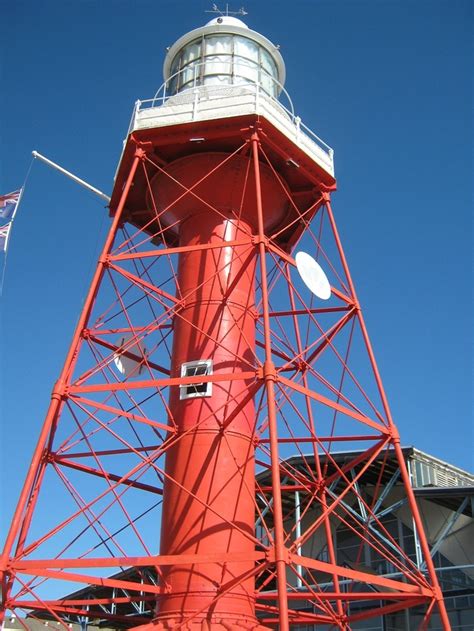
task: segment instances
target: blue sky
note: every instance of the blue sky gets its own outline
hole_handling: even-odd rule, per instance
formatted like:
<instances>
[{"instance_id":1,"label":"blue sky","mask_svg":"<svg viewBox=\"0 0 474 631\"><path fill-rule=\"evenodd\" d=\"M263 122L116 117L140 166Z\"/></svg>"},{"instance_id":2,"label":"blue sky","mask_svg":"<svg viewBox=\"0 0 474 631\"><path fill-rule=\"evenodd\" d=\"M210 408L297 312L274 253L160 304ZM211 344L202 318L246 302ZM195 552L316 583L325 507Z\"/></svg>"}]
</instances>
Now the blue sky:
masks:
<instances>
[{"instance_id":1,"label":"blue sky","mask_svg":"<svg viewBox=\"0 0 474 631\"><path fill-rule=\"evenodd\" d=\"M472 430L472 82L472 3L468 0L340 0L284 1L251 0L245 3L247 24L280 45L287 67L287 88L303 121L334 148L339 191L333 197L334 210L394 416L405 445L411 444L463 468L472 468L473 437ZM17 2L0 2L1 22L9 26L0 44L2 68L1 143L0 188L3 194L22 185L34 148L109 193L134 100L151 97L161 84L165 48L186 32L208 21L209 2L198 0L176 3L165 0ZM11 239L2 302L2 446L0 515L5 524L13 510L49 399L51 388L60 370L108 222L104 203L37 161L33 166Z\"/></svg>"}]
</instances>

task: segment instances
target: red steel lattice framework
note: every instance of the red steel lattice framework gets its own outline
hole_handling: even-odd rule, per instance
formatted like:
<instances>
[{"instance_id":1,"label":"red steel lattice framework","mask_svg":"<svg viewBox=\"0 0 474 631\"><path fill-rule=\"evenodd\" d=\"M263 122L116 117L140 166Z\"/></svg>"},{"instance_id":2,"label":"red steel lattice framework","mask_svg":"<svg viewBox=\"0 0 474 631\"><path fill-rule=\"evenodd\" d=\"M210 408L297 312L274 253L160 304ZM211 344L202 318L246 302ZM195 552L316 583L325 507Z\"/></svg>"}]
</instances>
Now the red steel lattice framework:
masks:
<instances>
[{"instance_id":1,"label":"red steel lattice framework","mask_svg":"<svg viewBox=\"0 0 474 631\"><path fill-rule=\"evenodd\" d=\"M332 212L329 196L336 183L282 142L268 123L255 116L227 120L225 129L210 121L198 130L207 142L189 143L189 129L149 130L132 134L125 149L111 203L112 222L28 472L2 556L2 613L15 611L26 629L25 615L50 618L63 627L82 616L119 625L179 629L288 628L302 623L349 630L356 621L424 605L424 628L436 610L446 630L450 628L415 499ZM422 573L377 514L385 463L395 453L427 569ZM331 283L332 297L324 303L310 293L296 272L294 256L298 248L307 251L323 265ZM334 544L334 532L342 526L357 539L356 564L342 563ZM359 481L377 460L381 471L370 493L362 492ZM342 466L331 454L356 445L359 453ZM367 548L386 570L378 574L362 564ZM117 356L133 366L124 377L115 367ZM203 370L187 373L182 368L186 362L200 362ZM71 592L90 585L87 598ZM300 499L297 507L288 500L297 492ZM287 457L299 455L298 468Z\"/></svg>"}]
</instances>

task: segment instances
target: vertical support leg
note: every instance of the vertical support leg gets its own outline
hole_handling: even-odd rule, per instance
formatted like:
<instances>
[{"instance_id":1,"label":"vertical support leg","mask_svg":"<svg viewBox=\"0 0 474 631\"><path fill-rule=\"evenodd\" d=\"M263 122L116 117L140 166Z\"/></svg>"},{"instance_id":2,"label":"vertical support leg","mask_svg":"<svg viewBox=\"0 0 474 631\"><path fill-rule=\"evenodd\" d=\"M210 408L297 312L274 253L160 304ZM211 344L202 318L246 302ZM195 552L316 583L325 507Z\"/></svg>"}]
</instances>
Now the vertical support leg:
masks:
<instances>
[{"instance_id":1,"label":"vertical support leg","mask_svg":"<svg viewBox=\"0 0 474 631\"><path fill-rule=\"evenodd\" d=\"M259 162L259 141L258 134L254 133L251 138L256 190L256 201L258 218L258 245L262 291L264 331L265 361L263 371L267 396L271 457L271 466L274 509L275 532L274 536L275 558L277 581L280 631L289 631L287 587L286 578L286 552L284 544L283 513L282 507L278 444L276 407L275 396L275 385L276 375L271 353L270 322L268 303L268 295L265 240Z\"/></svg>"},{"instance_id":2,"label":"vertical support leg","mask_svg":"<svg viewBox=\"0 0 474 631\"><path fill-rule=\"evenodd\" d=\"M321 484L320 492L321 510L325 516L324 521L324 526L328 552L328 557L331 564L335 566L337 563L336 554L334 549L330 519L326 514L328 506L327 501L327 488L322 484L323 478L319 453L315 443L313 441L312 445L318 482ZM312 411L311 404L306 397L306 410L311 430L316 437L316 427ZM301 356L303 352L303 347L300 333L295 316L293 315L298 354ZM338 595L340 592L340 586L338 574L332 574L333 579L334 589ZM343 604L339 598L336 603L336 607L338 615L342 619L344 613L343 608ZM292 310L296 312L296 306L293 291L290 291L290 302ZM308 389L308 382L306 370L303 375L303 386ZM296 535L298 539L301 533L296 532ZM301 582L300 577L297 581Z\"/></svg>"},{"instance_id":3,"label":"vertical support leg","mask_svg":"<svg viewBox=\"0 0 474 631\"><path fill-rule=\"evenodd\" d=\"M437 603L444 631L450 631L451 628L444 601L430 553L421 518L410 481L406 465L400 445L400 440L392 418L386 395L384 390L363 316L359 309L358 314L361 331L373 371L376 382L388 423L392 431L392 441L409 504L413 517L418 535L420 544L426 563L428 573L433 591L433 597ZM352 296L357 301L355 290L332 212L329 194L325 193L326 205L331 226Z\"/></svg>"},{"instance_id":4,"label":"vertical support leg","mask_svg":"<svg viewBox=\"0 0 474 631\"><path fill-rule=\"evenodd\" d=\"M438 580L420 515L412 487L409 478L400 444L399 438L396 438L393 442L401 474L404 484L409 504L413 517L419 541L432 587L434 592L434 596L437 603L444 631L451 631L451 627L441 589Z\"/></svg>"},{"instance_id":5,"label":"vertical support leg","mask_svg":"<svg viewBox=\"0 0 474 631\"><path fill-rule=\"evenodd\" d=\"M112 247L117 229L120 224L122 212L139 163L144 155L143 151L138 148L108 235L98 262L82 312L77 324L69 350L59 378L54 387L51 397L51 401L23 487L4 546L0 561L0 572L2 576L2 583L6 583L6 589L2 590L2 604L0 608L0 622L3 620L12 585L6 574L8 561L14 544L17 539L16 551L20 553L27 536L37 498L39 488L47 464L45 459L54 436L56 425L63 402L64 389L73 372L77 358L82 334L88 320L94 304L107 262L107 258Z\"/></svg>"}]
</instances>

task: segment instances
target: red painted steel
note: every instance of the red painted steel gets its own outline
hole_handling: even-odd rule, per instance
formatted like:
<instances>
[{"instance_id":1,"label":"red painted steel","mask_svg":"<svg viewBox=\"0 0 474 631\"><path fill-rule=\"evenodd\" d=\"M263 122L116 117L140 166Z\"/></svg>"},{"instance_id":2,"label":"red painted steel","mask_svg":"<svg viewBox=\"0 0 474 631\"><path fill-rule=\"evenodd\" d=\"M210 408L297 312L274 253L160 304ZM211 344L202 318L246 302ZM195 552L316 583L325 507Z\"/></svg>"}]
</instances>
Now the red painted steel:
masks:
<instances>
[{"instance_id":1,"label":"red painted steel","mask_svg":"<svg viewBox=\"0 0 474 631\"><path fill-rule=\"evenodd\" d=\"M167 452L166 471L169 475L164 486L161 554L216 553L238 550L242 560L232 563L183 565L167 567L162 576L167 588L158 608L157 620L166 628L173 628L195 614L194 624L201 629L202 619L217 629L233 624L242 628L257 627L255 612L255 580L253 575L238 583L215 603L216 587L252 570L253 536L255 516L254 499L255 493L254 468L255 411L253 400L247 396L256 379L213 382L212 396L181 399L181 390L173 389L170 399L170 412L177 421L178 438L184 434ZM179 247L207 247L182 253L179 260L178 281L184 306L175 317L171 370L171 376L180 377L183 363L211 359L213 375L243 374L255 367L255 288L256 252L248 237L254 232L257 218L254 190L255 182L244 158L234 157L193 190L201 200L212 199L213 211L195 196L184 196L177 205L172 203L182 191L177 182L190 188L229 156L212 153L186 157L170 164L153 179L150 193L156 201L157 210L164 225L179 225ZM270 202L266 219L269 229L284 219L285 198L277 182L267 173L265 193ZM239 199L244 179L248 180L247 196ZM224 246L246 238L246 245ZM239 206L241 210L237 220L231 212Z\"/></svg>"},{"instance_id":2,"label":"red painted steel","mask_svg":"<svg viewBox=\"0 0 474 631\"><path fill-rule=\"evenodd\" d=\"M450 624L441 589L439 585L429 547L410 481L400 445L400 437L392 419L390 410L368 334L363 315L360 313L360 324L363 336L377 385L391 430L393 444L404 485L420 543L434 590L434 594L444 629L450 629ZM326 194L328 212L331 224L351 291L352 295L356 296L355 290L334 219L328 194Z\"/></svg>"},{"instance_id":3,"label":"red painted steel","mask_svg":"<svg viewBox=\"0 0 474 631\"><path fill-rule=\"evenodd\" d=\"M247 117L227 121L227 128L206 122L210 140L200 148L187 146L183 129L175 136L147 129L128 139L112 199L113 220L36 449L1 558L2 620L7 611L52 619L61 626L86 618L148 629L226 629L272 627L284 630L301 623L348 630L354 622L422 606L425 626L438 611L445 631L450 627L400 445L332 213L328 189L334 185L306 161L299 170L288 166L288 157L302 155L268 123ZM383 488L396 471L419 537L428 575L420 570L379 512ZM332 297L326 306L316 302L298 280L293 257L295 246L311 251L331 277ZM210 359L212 374L182 376L183 363ZM117 354L137 362L136 371L123 377L113 367ZM53 478L61 495L53 515L47 497ZM209 396L182 398L205 387L210 387ZM368 556L386 570L377 573L365 562ZM338 548L336 540L351 541L350 552Z\"/></svg>"},{"instance_id":4,"label":"red painted steel","mask_svg":"<svg viewBox=\"0 0 474 631\"><path fill-rule=\"evenodd\" d=\"M9 569L8 559L16 540L15 556L22 556L24 540L30 524L33 510L37 500L37 493L44 475L46 462L44 456L48 441L51 435L51 429L57 421L60 413L64 385L73 368L77 355L77 347L85 325L87 321L103 275L105 258L111 249L117 228L121 219L121 215L140 160L143 155L142 149L138 149L135 154L130 172L125 182L123 191L112 226L107 237L79 320L76 327L70 349L65 361L61 374L53 390L51 397L51 403L32 459L4 546L0 563L0 568L2 583L2 605L0 609L0 622L3 622L6 611L6 604L12 588L12 574Z\"/></svg>"}]
</instances>

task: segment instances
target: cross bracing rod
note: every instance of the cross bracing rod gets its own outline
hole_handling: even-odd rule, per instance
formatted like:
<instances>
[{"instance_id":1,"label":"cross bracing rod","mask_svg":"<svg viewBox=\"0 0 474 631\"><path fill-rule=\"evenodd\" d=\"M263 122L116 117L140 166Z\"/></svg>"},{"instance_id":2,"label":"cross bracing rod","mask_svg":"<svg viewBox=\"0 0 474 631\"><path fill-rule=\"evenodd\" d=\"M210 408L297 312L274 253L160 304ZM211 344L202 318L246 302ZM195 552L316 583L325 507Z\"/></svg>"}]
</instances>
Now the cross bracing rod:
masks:
<instances>
[{"instance_id":1,"label":"cross bracing rod","mask_svg":"<svg viewBox=\"0 0 474 631\"><path fill-rule=\"evenodd\" d=\"M336 592L322 591L317 594L322 595L329 600L346 600L350 601L365 600L373 600L377 601L386 600L405 600L416 599L419 597L410 592L404 593L389 591L343 592ZM294 600L314 599L316 592L308 591L289 592L289 597ZM263 592L259 594L259 600L277 600L277 592ZM350 584L354 581L348 580L346 581L342 580L341 585ZM318 586L314 585L315 589Z\"/></svg>"},{"instance_id":2,"label":"cross bracing rod","mask_svg":"<svg viewBox=\"0 0 474 631\"><path fill-rule=\"evenodd\" d=\"M398 555L403 554L402 550L395 540L390 540L377 529L355 510L346 502L341 500L334 492L328 490L328 494L335 500L339 500L339 502L346 512L353 516L362 526L366 526L373 533L373 540L365 539L366 543L375 550L380 552L378 541L379 540L384 543L394 552ZM398 565L401 570L397 557L392 557L391 561L393 565ZM412 569L416 569L416 565L415 567L408 558L404 559L408 561L413 565ZM338 516L342 522L347 524L344 519ZM382 556L386 557L387 553L381 552ZM412 572L409 573L413 575Z\"/></svg>"},{"instance_id":3,"label":"cross bracing rod","mask_svg":"<svg viewBox=\"0 0 474 631\"><path fill-rule=\"evenodd\" d=\"M290 553L290 558L292 562L301 564L306 567L330 574L334 573L340 576L364 583L367 583L407 593L429 597L433 596L432 591L427 587L420 585L415 585L393 580L380 576L342 566L338 566L322 561Z\"/></svg>"}]
</instances>

